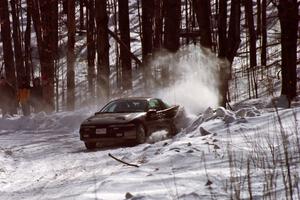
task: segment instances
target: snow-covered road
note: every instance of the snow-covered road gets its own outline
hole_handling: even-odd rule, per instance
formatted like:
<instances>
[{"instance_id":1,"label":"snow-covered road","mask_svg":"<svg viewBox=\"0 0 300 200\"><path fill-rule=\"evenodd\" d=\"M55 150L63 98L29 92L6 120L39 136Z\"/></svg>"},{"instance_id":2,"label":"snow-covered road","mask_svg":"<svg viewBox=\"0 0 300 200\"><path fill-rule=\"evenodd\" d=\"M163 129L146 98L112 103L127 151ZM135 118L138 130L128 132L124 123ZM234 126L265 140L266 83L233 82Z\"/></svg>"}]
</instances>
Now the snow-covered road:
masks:
<instances>
[{"instance_id":1,"label":"snow-covered road","mask_svg":"<svg viewBox=\"0 0 300 200\"><path fill-rule=\"evenodd\" d=\"M87 151L77 135L80 122L87 116L77 112L47 115L42 113L28 117L19 117L0 120L0 199L26 199L30 200L39 199L101 199L110 200L131 199L148 199L230 199L236 186L233 177L245 180L247 167L240 158L249 154L254 154L255 147L251 141L264 140L256 136L266 133L275 135L274 116L273 112L260 113L250 109L251 118L245 114L241 119L238 113L232 113L233 120L221 109L213 113L209 111L200 117L186 130L171 139L160 141L153 144L144 144L133 147L114 147L92 151ZM253 182L253 193L258 198L263 197L263 169L257 167L251 171ZM298 113L300 109L281 111L284 128L294 128L293 113ZM248 198L247 181L240 181L240 198ZM108 156L109 153L127 162L139 165L139 168L127 166L116 161ZM282 184L278 183L276 187L278 191L277 198L284 194ZM229 162L230 158L229 151L238 162L233 162L234 166L230 166ZM294 175L299 176L299 170L295 170Z\"/></svg>"}]
</instances>

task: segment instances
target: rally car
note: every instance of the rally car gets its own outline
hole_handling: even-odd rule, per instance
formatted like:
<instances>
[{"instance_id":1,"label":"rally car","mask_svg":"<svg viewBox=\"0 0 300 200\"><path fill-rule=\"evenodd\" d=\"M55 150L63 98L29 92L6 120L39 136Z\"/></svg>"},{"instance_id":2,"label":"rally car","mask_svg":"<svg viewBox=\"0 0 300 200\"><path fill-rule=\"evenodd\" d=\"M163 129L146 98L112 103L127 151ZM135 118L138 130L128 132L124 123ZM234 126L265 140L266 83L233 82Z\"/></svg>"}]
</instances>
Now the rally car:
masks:
<instances>
[{"instance_id":1,"label":"rally car","mask_svg":"<svg viewBox=\"0 0 300 200\"><path fill-rule=\"evenodd\" d=\"M131 97L129 98L122 98L112 101L107 104L99 111L84 121L83 122L80 127L80 139L84 142L87 149L93 149L97 147L97 144L104 144L133 142L138 144L146 142L148 136L150 136L153 132L161 130L166 130L170 136L171 136L177 133L177 129L175 125L175 117L178 113L179 109L179 105L170 106L168 105L160 99L156 98L136 97Z\"/></svg>"}]
</instances>

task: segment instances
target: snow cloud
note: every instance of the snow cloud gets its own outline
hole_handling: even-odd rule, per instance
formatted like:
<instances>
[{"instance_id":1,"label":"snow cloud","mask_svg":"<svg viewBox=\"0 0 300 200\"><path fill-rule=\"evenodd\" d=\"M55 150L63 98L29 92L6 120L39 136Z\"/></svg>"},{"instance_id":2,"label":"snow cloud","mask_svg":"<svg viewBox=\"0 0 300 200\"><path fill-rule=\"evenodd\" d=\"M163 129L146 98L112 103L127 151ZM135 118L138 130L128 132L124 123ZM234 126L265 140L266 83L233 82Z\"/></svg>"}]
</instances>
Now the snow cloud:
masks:
<instances>
[{"instance_id":1,"label":"snow cloud","mask_svg":"<svg viewBox=\"0 0 300 200\"><path fill-rule=\"evenodd\" d=\"M151 69L151 73L146 73L148 78L146 84L148 90L153 91L147 93L161 98L172 104L178 104L184 106L187 112L193 114L197 114L210 106L214 107L218 105L219 98L218 87L219 84L218 71L220 61L214 54L207 50L195 45L191 45L182 48L176 53L160 52L154 55L154 59L149 62L148 69Z\"/></svg>"}]
</instances>

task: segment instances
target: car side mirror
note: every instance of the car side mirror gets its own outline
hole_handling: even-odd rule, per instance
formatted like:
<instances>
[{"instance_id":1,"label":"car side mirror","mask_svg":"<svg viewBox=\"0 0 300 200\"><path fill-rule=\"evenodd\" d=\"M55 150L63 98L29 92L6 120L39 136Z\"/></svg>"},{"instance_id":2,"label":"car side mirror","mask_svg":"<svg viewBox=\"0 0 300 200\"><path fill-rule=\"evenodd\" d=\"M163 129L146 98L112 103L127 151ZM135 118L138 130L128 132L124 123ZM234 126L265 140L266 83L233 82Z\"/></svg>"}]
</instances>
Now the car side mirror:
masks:
<instances>
[{"instance_id":1,"label":"car side mirror","mask_svg":"<svg viewBox=\"0 0 300 200\"><path fill-rule=\"evenodd\" d=\"M155 109L149 109L147 113L147 117L150 118L154 118L157 113L157 110Z\"/></svg>"}]
</instances>

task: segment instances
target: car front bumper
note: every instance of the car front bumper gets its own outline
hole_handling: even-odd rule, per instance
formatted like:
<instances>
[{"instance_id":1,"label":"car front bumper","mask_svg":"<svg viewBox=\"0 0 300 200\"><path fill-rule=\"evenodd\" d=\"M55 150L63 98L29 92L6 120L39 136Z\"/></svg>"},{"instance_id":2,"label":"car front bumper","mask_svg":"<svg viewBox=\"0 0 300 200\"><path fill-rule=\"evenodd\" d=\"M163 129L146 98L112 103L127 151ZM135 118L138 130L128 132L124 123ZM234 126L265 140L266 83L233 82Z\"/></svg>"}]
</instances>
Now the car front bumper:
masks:
<instances>
[{"instance_id":1,"label":"car front bumper","mask_svg":"<svg viewBox=\"0 0 300 200\"><path fill-rule=\"evenodd\" d=\"M133 124L119 124L117 125L102 126L100 125L90 126L92 125L85 126L81 126L80 131L80 140L84 141L85 142L118 142L128 140L135 140L136 138L136 126Z\"/></svg>"}]
</instances>

